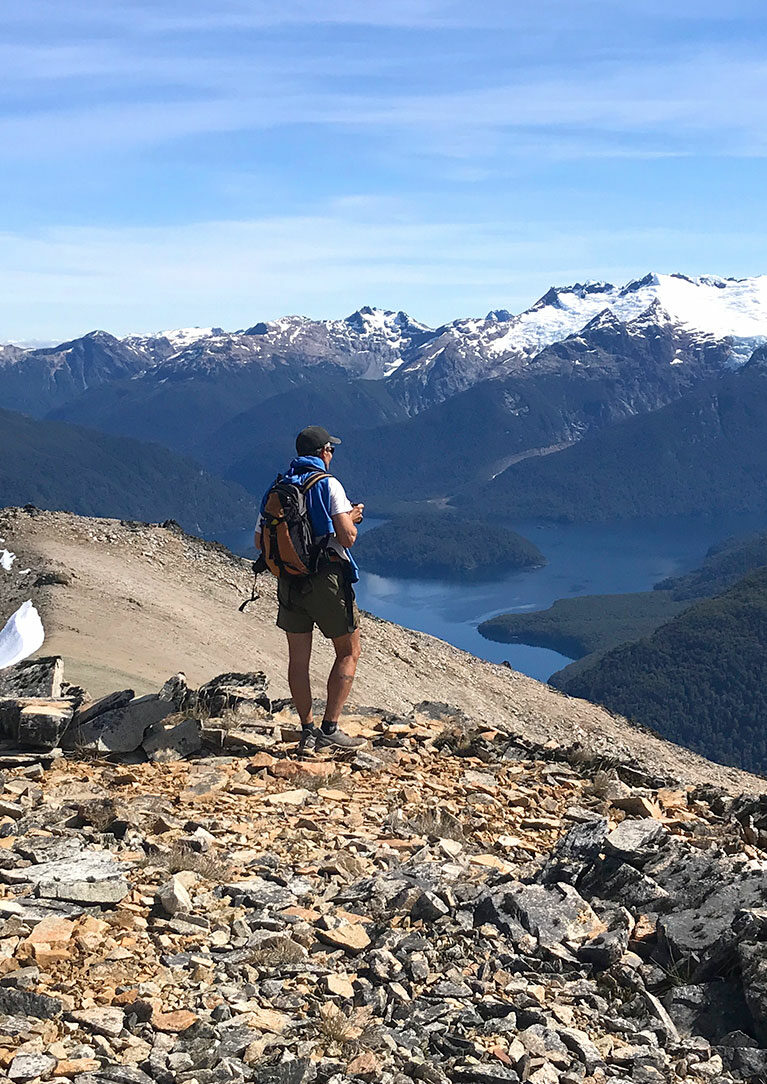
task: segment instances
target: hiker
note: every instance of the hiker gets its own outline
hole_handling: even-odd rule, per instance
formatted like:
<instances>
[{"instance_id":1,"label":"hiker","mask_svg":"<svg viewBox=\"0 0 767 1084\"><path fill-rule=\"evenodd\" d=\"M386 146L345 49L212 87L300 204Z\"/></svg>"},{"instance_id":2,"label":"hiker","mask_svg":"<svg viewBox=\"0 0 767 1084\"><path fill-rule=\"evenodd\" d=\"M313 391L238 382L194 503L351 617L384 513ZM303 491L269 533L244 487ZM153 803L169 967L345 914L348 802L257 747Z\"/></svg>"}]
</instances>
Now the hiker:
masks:
<instances>
[{"instance_id":1,"label":"hiker","mask_svg":"<svg viewBox=\"0 0 767 1084\"><path fill-rule=\"evenodd\" d=\"M292 698L303 728L297 751L302 755L323 749L353 749L364 744L364 739L352 737L338 727L339 715L350 693L360 653L359 614L352 585L358 580L358 569L349 551L357 536L357 524L362 521L364 504L351 504L340 481L329 474L335 448L342 442L320 426L310 426L299 432L295 443L297 456L264 496L256 527L256 547L261 550L266 565L278 578L278 604L277 626L286 632L289 653L288 680ZM328 679L326 708L320 729L315 728L309 669L315 623L325 637L332 640L336 657Z\"/></svg>"}]
</instances>

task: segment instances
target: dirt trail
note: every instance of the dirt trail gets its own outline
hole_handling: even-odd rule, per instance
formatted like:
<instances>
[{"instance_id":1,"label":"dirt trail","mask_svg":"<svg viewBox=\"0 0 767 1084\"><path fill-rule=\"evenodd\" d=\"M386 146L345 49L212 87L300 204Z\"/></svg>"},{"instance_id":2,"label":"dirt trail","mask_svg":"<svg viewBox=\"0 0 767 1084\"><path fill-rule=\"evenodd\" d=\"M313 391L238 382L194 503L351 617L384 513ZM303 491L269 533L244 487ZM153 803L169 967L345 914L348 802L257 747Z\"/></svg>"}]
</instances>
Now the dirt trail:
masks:
<instances>
[{"instance_id":1,"label":"dirt trail","mask_svg":"<svg viewBox=\"0 0 767 1084\"><path fill-rule=\"evenodd\" d=\"M261 577L261 598L242 615L236 609L251 588L250 564L221 548L184 535L179 529L79 517L64 512L0 510L0 538L19 556L15 569L32 569L25 578L14 572L0 574L0 613L8 615L14 605L32 596L41 612L48 635L42 652L62 654L68 680L84 684L95 695L130 686L138 692L153 691L170 675L182 669L193 686L223 671L262 669L268 674L272 696L286 696L284 635L273 625L276 609L274 581ZM672 775L689 782L713 782L732 791L766 792L767 780L718 765L635 728L622 719L584 701L573 699L506 667L485 662L429 636L366 615L363 631L364 649L353 694L354 702L400 713L427 699L456 705L472 717L538 741L581 742L590 749L610 754L620 750L636 756L652 773ZM315 697L321 697L332 656L331 646L318 636L312 666ZM43 583L51 574L65 582Z\"/></svg>"}]
</instances>

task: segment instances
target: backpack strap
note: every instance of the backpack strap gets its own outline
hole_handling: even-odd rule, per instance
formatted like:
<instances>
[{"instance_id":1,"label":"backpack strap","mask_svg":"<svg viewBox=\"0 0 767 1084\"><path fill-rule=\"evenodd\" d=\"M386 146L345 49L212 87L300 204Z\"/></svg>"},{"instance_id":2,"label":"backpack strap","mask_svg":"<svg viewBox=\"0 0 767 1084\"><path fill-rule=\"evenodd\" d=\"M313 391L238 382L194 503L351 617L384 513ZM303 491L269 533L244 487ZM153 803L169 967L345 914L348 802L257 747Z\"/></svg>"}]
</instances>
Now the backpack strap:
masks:
<instances>
[{"instance_id":1,"label":"backpack strap","mask_svg":"<svg viewBox=\"0 0 767 1084\"><path fill-rule=\"evenodd\" d=\"M331 476L328 472L318 471L310 476L300 487L301 492L304 494L321 480L326 478L330 478Z\"/></svg>"}]
</instances>

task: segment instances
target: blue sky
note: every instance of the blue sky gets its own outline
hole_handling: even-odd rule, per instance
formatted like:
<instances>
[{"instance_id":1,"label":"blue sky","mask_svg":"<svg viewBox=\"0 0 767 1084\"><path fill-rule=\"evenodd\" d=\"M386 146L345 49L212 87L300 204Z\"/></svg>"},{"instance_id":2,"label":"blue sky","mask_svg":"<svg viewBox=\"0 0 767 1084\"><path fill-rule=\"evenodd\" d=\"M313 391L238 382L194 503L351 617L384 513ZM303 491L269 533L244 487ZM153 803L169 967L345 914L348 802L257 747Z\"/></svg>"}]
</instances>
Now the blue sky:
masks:
<instances>
[{"instance_id":1,"label":"blue sky","mask_svg":"<svg viewBox=\"0 0 767 1084\"><path fill-rule=\"evenodd\" d=\"M0 340L65 338L99 326L118 333L197 324L236 328L291 312L338 318L366 303L404 310L430 324L499 307L524 309L550 286L590 278L623 281L651 270L746 276L766 271L765 160L767 153L767 15L763 0L474 0L98 0L4 0L0 36Z\"/></svg>"}]
</instances>

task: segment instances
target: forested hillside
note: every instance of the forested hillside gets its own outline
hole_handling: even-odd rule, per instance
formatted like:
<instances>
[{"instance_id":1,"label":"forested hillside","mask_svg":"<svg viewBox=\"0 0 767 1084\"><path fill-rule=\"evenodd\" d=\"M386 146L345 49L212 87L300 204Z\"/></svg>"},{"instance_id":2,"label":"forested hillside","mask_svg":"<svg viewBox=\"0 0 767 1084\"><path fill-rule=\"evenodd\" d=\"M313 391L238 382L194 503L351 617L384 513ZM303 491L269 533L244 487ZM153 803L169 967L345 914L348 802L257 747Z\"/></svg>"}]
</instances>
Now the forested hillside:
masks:
<instances>
[{"instance_id":1,"label":"forested hillside","mask_svg":"<svg viewBox=\"0 0 767 1084\"><path fill-rule=\"evenodd\" d=\"M614 649L591 666L556 684L567 693L593 701L657 730L661 735L726 764L737 765L754 771L767 772L767 567L749 574L720 596L695 604L646 639Z\"/></svg>"},{"instance_id":2,"label":"forested hillside","mask_svg":"<svg viewBox=\"0 0 767 1084\"><path fill-rule=\"evenodd\" d=\"M670 591L676 601L693 600L712 596L723 591L749 572L767 564L767 531L759 531L726 539L710 548L702 565L688 573L666 579L654 585L656 591Z\"/></svg>"},{"instance_id":3,"label":"forested hillside","mask_svg":"<svg viewBox=\"0 0 767 1084\"><path fill-rule=\"evenodd\" d=\"M767 369L753 361L738 372L704 383L682 398L654 412L618 422L571 447L545 457L527 459L508 468L481 492L505 514L521 518L538 517L579 521L600 521L704 513L767 510ZM456 497L457 504L476 500L476 493Z\"/></svg>"},{"instance_id":4,"label":"forested hillside","mask_svg":"<svg viewBox=\"0 0 767 1084\"><path fill-rule=\"evenodd\" d=\"M194 463L156 445L106 434L61 422L41 421L0 409L0 506L33 504L45 509L63 509L80 514L152 521L174 519L191 532L209 535L240 530L255 521L254 498L238 485L213 477Z\"/></svg>"},{"instance_id":5,"label":"forested hillside","mask_svg":"<svg viewBox=\"0 0 767 1084\"><path fill-rule=\"evenodd\" d=\"M643 592L606 595L588 595L556 600L550 608L541 611L500 614L481 623L478 627L480 634L490 640L506 643L521 643L550 649L576 659L592 653L605 651L619 644L648 634L682 610L686 604L675 600L670 591L647 591Z\"/></svg>"}]
</instances>

